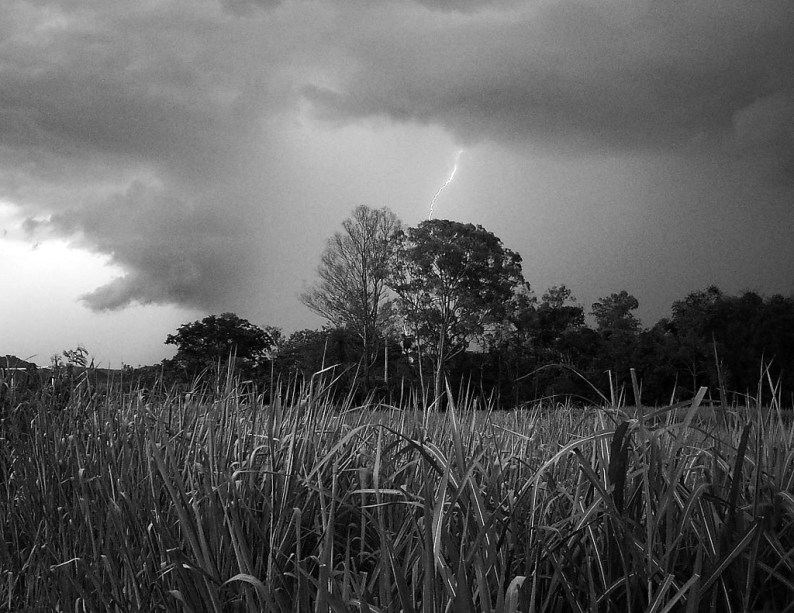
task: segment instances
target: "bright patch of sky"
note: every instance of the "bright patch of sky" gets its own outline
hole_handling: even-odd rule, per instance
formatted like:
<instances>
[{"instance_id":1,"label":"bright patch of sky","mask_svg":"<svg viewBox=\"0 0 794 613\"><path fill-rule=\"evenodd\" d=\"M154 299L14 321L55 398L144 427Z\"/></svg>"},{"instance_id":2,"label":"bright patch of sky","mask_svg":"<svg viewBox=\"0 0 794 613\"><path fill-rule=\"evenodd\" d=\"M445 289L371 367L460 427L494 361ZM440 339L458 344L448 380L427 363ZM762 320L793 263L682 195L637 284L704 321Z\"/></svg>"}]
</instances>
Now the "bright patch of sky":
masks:
<instances>
[{"instance_id":1,"label":"bright patch of sky","mask_svg":"<svg viewBox=\"0 0 794 613\"><path fill-rule=\"evenodd\" d=\"M81 300L82 296L122 274L121 268L108 264L108 256L95 254L70 245L68 239L50 238L34 243L27 239L17 209L10 204L0 202L0 259L3 263L0 278L0 311L3 321L0 343L4 354L10 353L43 366L49 365L51 355L80 346L86 347L97 365L119 368L123 362L133 365L155 363L174 352L163 346L165 336L171 333L193 313L176 307L138 306L122 311L90 315Z\"/></svg>"}]
</instances>

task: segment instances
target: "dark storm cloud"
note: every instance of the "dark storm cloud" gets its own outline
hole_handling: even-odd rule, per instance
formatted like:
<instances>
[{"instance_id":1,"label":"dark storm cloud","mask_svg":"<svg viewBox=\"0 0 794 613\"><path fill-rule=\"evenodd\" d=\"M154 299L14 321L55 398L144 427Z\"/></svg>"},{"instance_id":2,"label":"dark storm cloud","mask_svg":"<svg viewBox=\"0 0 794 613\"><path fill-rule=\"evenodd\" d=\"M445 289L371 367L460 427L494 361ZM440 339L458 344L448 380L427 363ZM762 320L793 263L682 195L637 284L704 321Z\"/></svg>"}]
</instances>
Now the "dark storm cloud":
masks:
<instances>
[{"instance_id":1,"label":"dark storm cloud","mask_svg":"<svg viewBox=\"0 0 794 613\"><path fill-rule=\"evenodd\" d=\"M223 31L213 31L213 15L176 15L171 11L151 12L113 8L78 11L58 10L55 2L52 9L41 9L40 23L20 24L3 45L0 72L4 85L0 93L0 137L6 145L26 150L32 159L56 155L64 159L109 157L123 164L139 160L190 177L191 171L235 163L232 155L242 147L250 130L251 112L259 104L276 103L267 87L236 75L235 57L215 51L225 43ZM35 30L26 34L25 26Z\"/></svg>"},{"instance_id":2,"label":"dark storm cloud","mask_svg":"<svg viewBox=\"0 0 794 613\"><path fill-rule=\"evenodd\" d=\"M225 307L247 285L262 254L250 219L262 205L262 195L252 194L247 180L266 135L260 123L263 117L281 112L295 88L273 72L283 62L272 42L258 43L256 27L224 17L219 4L162 3L152 10L133 3L35 4L15 1L0 9L5 35L0 46L0 196L27 208L31 216L27 226L33 235L49 233L70 237L84 248L107 255L126 272L123 276L87 295L84 302L93 309L118 309L133 303L172 303L209 309Z\"/></svg>"},{"instance_id":3,"label":"dark storm cloud","mask_svg":"<svg viewBox=\"0 0 794 613\"><path fill-rule=\"evenodd\" d=\"M435 11L468 13L491 8L501 8L515 5L519 0L413 0L413 1L430 9Z\"/></svg>"},{"instance_id":4,"label":"dark storm cloud","mask_svg":"<svg viewBox=\"0 0 794 613\"><path fill-rule=\"evenodd\" d=\"M779 125L791 119L790 108L776 102L765 109L763 100L790 100L794 89L794 6L789 2L575 2L568 1L531 4L519 13L485 15L467 20L432 19L371 31L353 41L351 52L358 59L357 70L335 87L308 87L306 93L326 117L352 118L382 114L398 120L439 123L456 132L463 139L515 138L538 140L564 147L670 148L690 146L710 139L735 140L734 126L756 106L758 114L770 113L777 146L785 149L792 136Z\"/></svg>"},{"instance_id":5,"label":"dark storm cloud","mask_svg":"<svg viewBox=\"0 0 794 613\"><path fill-rule=\"evenodd\" d=\"M306 260L304 252L275 255L275 246L306 245L305 230L337 191L349 200L347 211L328 213L324 221L339 221L357 202L359 191L331 174L359 164L363 177L369 169L357 141L344 156L316 145L319 128L303 114L308 99L315 114L332 122L363 123L358 138L369 129L362 118L385 115L391 122L441 126L461 141L513 141L583 153L643 149L665 152L710 147L751 162L777 180L785 173L794 178L794 7L789 0L748 2L706 0L691 2L460 0L244 0L135 2L103 0L44 2L11 0L0 4L0 197L25 209L33 235L53 232L109 257L126 274L85 297L92 309L117 309L132 303L174 303L206 309L231 309L237 297L258 301L263 292L251 279L267 280L280 261ZM342 130L327 142L348 144ZM307 141L290 149L296 134Z\"/></svg>"},{"instance_id":6,"label":"dark storm cloud","mask_svg":"<svg viewBox=\"0 0 794 613\"><path fill-rule=\"evenodd\" d=\"M271 9L277 6L281 3L281 0L219 0L224 8L234 14L240 16L245 16L250 15L253 10L262 9Z\"/></svg>"},{"instance_id":7,"label":"dark storm cloud","mask_svg":"<svg viewBox=\"0 0 794 613\"><path fill-rule=\"evenodd\" d=\"M95 310L111 310L121 308L133 303L183 304L209 309L223 303L224 299L245 283L252 271L256 251L239 230L246 224L236 216L235 211L207 205L196 206L162 189L135 183L126 192L95 204L61 212L53 216L47 224L48 228L64 234L81 236L80 242L91 250L112 255L114 260L124 265L125 275L85 296L86 304Z\"/></svg>"}]
</instances>

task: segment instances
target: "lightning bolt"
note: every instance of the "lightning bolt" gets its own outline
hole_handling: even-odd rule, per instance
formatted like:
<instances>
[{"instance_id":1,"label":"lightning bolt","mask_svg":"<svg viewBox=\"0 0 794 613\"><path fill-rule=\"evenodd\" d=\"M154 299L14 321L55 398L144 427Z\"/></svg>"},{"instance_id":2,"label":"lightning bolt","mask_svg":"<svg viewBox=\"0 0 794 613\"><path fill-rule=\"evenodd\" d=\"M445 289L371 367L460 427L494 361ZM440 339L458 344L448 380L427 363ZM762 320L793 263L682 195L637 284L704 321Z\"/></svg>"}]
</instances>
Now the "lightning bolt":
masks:
<instances>
[{"instance_id":1,"label":"lightning bolt","mask_svg":"<svg viewBox=\"0 0 794 613\"><path fill-rule=\"evenodd\" d=\"M436 201L439 196L453 181L458 168L458 164L463 150L458 150L455 157L452 170L445 183L440 187L431 200L430 205L429 215L428 219L432 219L433 214Z\"/></svg>"}]
</instances>

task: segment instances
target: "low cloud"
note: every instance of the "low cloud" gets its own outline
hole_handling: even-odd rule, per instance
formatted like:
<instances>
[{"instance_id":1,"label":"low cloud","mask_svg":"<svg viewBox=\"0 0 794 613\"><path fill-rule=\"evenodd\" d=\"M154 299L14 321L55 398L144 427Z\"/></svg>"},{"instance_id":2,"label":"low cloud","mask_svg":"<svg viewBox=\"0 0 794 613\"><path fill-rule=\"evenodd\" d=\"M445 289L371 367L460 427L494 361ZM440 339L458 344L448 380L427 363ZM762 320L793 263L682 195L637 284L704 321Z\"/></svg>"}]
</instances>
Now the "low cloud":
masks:
<instances>
[{"instance_id":1,"label":"low cloud","mask_svg":"<svg viewBox=\"0 0 794 613\"><path fill-rule=\"evenodd\" d=\"M135 183L124 193L107 200L55 214L45 223L48 230L75 237L80 244L90 250L111 255L111 262L121 265L126 271L125 275L83 297L89 307L96 310L116 310L132 304L163 304L174 303L210 309L224 303L225 297L245 283L256 255L250 243L244 240L244 225L232 210L203 205L198 207L160 188Z\"/></svg>"}]
</instances>

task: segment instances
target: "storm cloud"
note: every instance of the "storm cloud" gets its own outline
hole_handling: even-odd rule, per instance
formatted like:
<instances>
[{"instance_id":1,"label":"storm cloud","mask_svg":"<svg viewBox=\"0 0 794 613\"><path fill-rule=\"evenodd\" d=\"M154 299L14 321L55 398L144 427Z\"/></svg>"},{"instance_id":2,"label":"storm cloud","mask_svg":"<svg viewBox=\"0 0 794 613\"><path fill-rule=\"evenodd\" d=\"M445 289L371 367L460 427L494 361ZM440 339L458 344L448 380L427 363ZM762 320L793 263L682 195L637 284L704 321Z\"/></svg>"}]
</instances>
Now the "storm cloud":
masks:
<instances>
[{"instance_id":1,"label":"storm cloud","mask_svg":"<svg viewBox=\"0 0 794 613\"><path fill-rule=\"evenodd\" d=\"M48 234L67 237L81 247L107 255L125 274L83 297L91 310L119 309L134 303L177 304L211 311L257 305L291 311L326 236L354 206L377 192L380 169L366 165L381 151L367 139L389 130L435 129L452 136L456 146L524 148L577 158L641 155L700 160L709 155L718 168L708 182L737 169L769 189L775 203L788 200L794 181L794 8L789 1L624 2L425 0L354 1L172 0L152 4L102 0L46 3L11 0L0 11L0 197L26 211L32 241Z\"/></svg>"},{"instance_id":2,"label":"storm cloud","mask_svg":"<svg viewBox=\"0 0 794 613\"><path fill-rule=\"evenodd\" d=\"M308 86L305 92L323 114L351 118L382 114L400 122L407 120L441 124L465 140L500 138L538 140L552 147L654 149L684 148L706 143L731 149L749 144L790 147L794 80L794 10L789 2L577 2L567 1L528 3L521 8L460 19L395 15L380 28L357 27L348 48L357 68L334 88ZM763 137L754 136L760 126Z\"/></svg>"}]
</instances>

